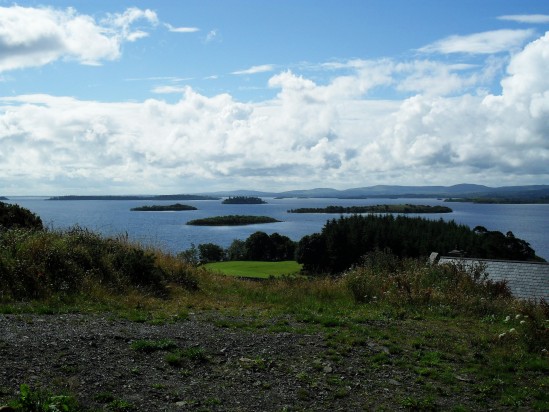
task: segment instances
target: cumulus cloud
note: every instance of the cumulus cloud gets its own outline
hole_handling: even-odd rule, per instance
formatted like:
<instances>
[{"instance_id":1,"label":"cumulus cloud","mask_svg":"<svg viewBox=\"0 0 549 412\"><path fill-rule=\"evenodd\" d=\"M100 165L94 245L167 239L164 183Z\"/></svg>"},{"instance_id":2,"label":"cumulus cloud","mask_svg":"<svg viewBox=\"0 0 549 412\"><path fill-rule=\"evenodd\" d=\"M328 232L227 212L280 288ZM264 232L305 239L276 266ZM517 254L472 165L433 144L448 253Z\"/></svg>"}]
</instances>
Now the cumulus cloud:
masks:
<instances>
[{"instance_id":1,"label":"cumulus cloud","mask_svg":"<svg viewBox=\"0 0 549 412\"><path fill-rule=\"evenodd\" d=\"M420 52L429 53L438 53L445 54L458 53L481 54L492 54L502 52L507 52L511 50L516 49L524 44L524 42L534 35L534 31L529 29L525 30L517 30L503 29L501 30L490 31L461 36L457 35L453 35L423 47L419 49Z\"/></svg>"},{"instance_id":2,"label":"cumulus cloud","mask_svg":"<svg viewBox=\"0 0 549 412\"><path fill-rule=\"evenodd\" d=\"M35 8L29 7L14 6L0 8L0 72L28 67L41 66L62 58L78 61L83 64L96 65L105 60L114 60L120 56L121 45L125 42L132 42L148 35L145 31L133 29L132 25L139 20L143 20L152 25L158 22L156 14L150 10L130 9L121 14L110 14L99 23L91 16L79 14L73 9Z\"/></svg>"},{"instance_id":3,"label":"cumulus cloud","mask_svg":"<svg viewBox=\"0 0 549 412\"><path fill-rule=\"evenodd\" d=\"M548 181L549 177L549 77L545 74L549 63L549 33L532 42L509 58L501 82L501 94L475 93L470 90L494 80L495 63L485 62L483 66L450 65L422 60L400 63L388 60L341 62L346 74L336 74L325 85L291 71L283 71L271 77L268 84L277 94L270 100L253 103L240 103L227 93L208 98L189 87L183 88L181 98L174 104L152 98L142 102L105 103L44 95L34 95L0 98L0 186L16 190L30 180L46 185L62 181L65 187L88 187L90 183L106 192L118 184L127 192L166 192L199 191L224 187L293 188L327 184L342 187L381 183L410 184L447 184L472 181L498 185ZM400 100L380 101L369 96L377 87L390 87L412 93ZM437 92L438 83L450 81L451 86Z\"/></svg>"}]
</instances>

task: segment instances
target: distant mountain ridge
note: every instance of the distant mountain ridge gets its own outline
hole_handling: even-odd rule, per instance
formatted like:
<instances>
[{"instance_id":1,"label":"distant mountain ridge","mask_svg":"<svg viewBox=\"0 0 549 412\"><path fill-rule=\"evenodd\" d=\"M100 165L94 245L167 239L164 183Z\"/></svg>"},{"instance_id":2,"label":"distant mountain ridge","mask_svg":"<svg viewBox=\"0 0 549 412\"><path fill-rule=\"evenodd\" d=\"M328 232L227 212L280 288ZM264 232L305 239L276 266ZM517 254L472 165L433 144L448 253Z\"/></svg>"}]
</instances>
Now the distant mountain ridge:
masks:
<instances>
[{"instance_id":1,"label":"distant mountain ridge","mask_svg":"<svg viewBox=\"0 0 549 412\"><path fill-rule=\"evenodd\" d=\"M207 192L201 194L213 196L244 196L273 197L344 198L389 197L436 197L445 198L449 197L478 198L521 198L540 199L549 198L549 185L534 185L514 186L492 187L474 184L458 184L450 186L411 186L389 185L380 185L339 190L331 188L319 188L278 192L243 190Z\"/></svg>"}]
</instances>

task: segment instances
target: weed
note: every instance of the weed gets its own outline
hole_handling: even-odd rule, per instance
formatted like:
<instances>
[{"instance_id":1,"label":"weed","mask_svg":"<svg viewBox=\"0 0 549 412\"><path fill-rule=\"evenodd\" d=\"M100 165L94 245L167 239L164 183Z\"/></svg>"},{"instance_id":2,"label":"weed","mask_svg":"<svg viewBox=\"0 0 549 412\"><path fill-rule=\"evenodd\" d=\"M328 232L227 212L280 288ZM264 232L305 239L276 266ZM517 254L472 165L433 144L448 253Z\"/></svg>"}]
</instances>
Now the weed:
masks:
<instances>
[{"instance_id":1,"label":"weed","mask_svg":"<svg viewBox=\"0 0 549 412\"><path fill-rule=\"evenodd\" d=\"M163 339L161 340L154 341L148 340L137 340L131 343L131 347L133 350L150 353L150 352L168 350L178 347L174 341L167 339Z\"/></svg>"},{"instance_id":2,"label":"weed","mask_svg":"<svg viewBox=\"0 0 549 412\"><path fill-rule=\"evenodd\" d=\"M117 412L133 411L136 410L133 404L121 399L115 399L108 403L108 409Z\"/></svg>"},{"instance_id":3,"label":"weed","mask_svg":"<svg viewBox=\"0 0 549 412\"><path fill-rule=\"evenodd\" d=\"M69 395L55 395L48 391L39 389L37 390L31 390L29 386L23 383L20 387L20 393L19 398L11 402L10 401L10 406L17 410L24 412L41 412L56 411L71 412L80 410L79 406L75 398Z\"/></svg>"},{"instance_id":4,"label":"weed","mask_svg":"<svg viewBox=\"0 0 549 412\"><path fill-rule=\"evenodd\" d=\"M434 400L432 397L420 398L410 397L406 397L401 401L401 405L406 408L410 410L417 411L434 411L438 409Z\"/></svg>"},{"instance_id":5,"label":"weed","mask_svg":"<svg viewBox=\"0 0 549 412\"><path fill-rule=\"evenodd\" d=\"M182 350L178 350L169 353L165 356L165 360L169 365L174 366L181 366L185 360L189 360L198 363L204 363L208 361L208 357L205 350L200 347L192 347Z\"/></svg>"}]
</instances>

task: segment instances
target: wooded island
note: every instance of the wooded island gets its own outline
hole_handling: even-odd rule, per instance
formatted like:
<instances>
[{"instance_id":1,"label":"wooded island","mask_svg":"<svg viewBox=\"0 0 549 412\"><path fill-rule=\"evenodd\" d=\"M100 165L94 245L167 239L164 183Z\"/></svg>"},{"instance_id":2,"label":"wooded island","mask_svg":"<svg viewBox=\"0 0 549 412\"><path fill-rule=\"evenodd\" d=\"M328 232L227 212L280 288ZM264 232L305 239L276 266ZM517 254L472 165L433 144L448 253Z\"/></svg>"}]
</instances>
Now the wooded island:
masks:
<instances>
[{"instance_id":1,"label":"wooded island","mask_svg":"<svg viewBox=\"0 0 549 412\"><path fill-rule=\"evenodd\" d=\"M220 216L198 219L192 220L186 223L187 225L210 226L230 226L245 225L256 224L273 223L280 222L279 220L266 216L233 215L228 215L226 216Z\"/></svg>"},{"instance_id":2,"label":"wooded island","mask_svg":"<svg viewBox=\"0 0 549 412\"><path fill-rule=\"evenodd\" d=\"M172 205L155 205L135 207L130 209L132 211L178 211L199 210L193 206L177 203Z\"/></svg>"},{"instance_id":3,"label":"wooded island","mask_svg":"<svg viewBox=\"0 0 549 412\"><path fill-rule=\"evenodd\" d=\"M443 206L415 205L410 204L397 204L393 205L381 205L359 206L352 206L348 207L340 206L328 206L324 208L301 208L288 210L288 213L330 213L347 214L370 213L450 213L454 212L451 208Z\"/></svg>"},{"instance_id":4,"label":"wooded island","mask_svg":"<svg viewBox=\"0 0 549 412\"><path fill-rule=\"evenodd\" d=\"M266 204L267 202L258 197L242 196L238 196L234 197L230 197L222 201L223 204Z\"/></svg>"}]
</instances>

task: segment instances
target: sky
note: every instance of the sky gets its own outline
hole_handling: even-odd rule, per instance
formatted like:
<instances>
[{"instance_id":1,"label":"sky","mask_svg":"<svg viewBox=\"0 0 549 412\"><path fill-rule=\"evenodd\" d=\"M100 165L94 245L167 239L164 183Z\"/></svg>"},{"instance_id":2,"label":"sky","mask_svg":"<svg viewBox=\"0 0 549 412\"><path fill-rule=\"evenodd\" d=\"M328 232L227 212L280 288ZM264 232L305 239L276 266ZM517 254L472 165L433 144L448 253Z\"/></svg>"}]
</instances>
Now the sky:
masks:
<instances>
[{"instance_id":1,"label":"sky","mask_svg":"<svg viewBox=\"0 0 549 412\"><path fill-rule=\"evenodd\" d=\"M0 195L137 194L197 193L240 189L276 191L322 187L341 189L379 185L447 185L473 183L494 186L549 184L549 0L232 0L0 1Z\"/></svg>"}]
</instances>

